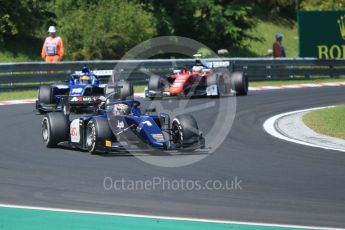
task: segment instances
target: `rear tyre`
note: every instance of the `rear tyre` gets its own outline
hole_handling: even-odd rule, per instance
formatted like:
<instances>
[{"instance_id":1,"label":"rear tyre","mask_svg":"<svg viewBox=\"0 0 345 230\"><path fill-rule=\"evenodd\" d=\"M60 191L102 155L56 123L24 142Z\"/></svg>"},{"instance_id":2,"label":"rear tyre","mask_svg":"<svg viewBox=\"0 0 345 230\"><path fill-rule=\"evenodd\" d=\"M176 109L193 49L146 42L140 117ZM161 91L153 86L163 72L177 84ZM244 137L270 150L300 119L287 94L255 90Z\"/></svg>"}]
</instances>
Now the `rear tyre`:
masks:
<instances>
[{"instance_id":1,"label":"rear tyre","mask_svg":"<svg viewBox=\"0 0 345 230\"><path fill-rule=\"evenodd\" d=\"M50 87L52 86L45 85L43 85L39 87L38 92L38 99L40 103L45 104L53 104L54 102L54 88Z\"/></svg>"},{"instance_id":2,"label":"rear tyre","mask_svg":"<svg viewBox=\"0 0 345 230\"><path fill-rule=\"evenodd\" d=\"M172 137L172 141L176 144L181 148L190 147L198 143L200 135L199 129L196 121L194 117L190 115L180 115L173 119L172 124L172 130L173 132Z\"/></svg>"},{"instance_id":3,"label":"rear tyre","mask_svg":"<svg viewBox=\"0 0 345 230\"><path fill-rule=\"evenodd\" d=\"M69 119L62 113L55 112L51 113L47 113L44 117L42 123L42 134L43 140L46 146L46 147L51 148L57 147L57 145L61 142L70 140L69 139Z\"/></svg>"},{"instance_id":4,"label":"rear tyre","mask_svg":"<svg viewBox=\"0 0 345 230\"><path fill-rule=\"evenodd\" d=\"M122 87L120 90L120 100L132 99L134 94L134 90L133 85L131 82L125 81L121 81L123 82L119 82L119 86L123 86Z\"/></svg>"},{"instance_id":5,"label":"rear tyre","mask_svg":"<svg viewBox=\"0 0 345 230\"><path fill-rule=\"evenodd\" d=\"M161 77L157 75L151 75L149 81L148 86L148 90L150 91L154 91L158 93L154 96L153 96L148 97L152 100L156 98L157 99L163 98L162 97L163 90L164 86Z\"/></svg>"},{"instance_id":6,"label":"rear tyre","mask_svg":"<svg viewBox=\"0 0 345 230\"><path fill-rule=\"evenodd\" d=\"M231 74L232 89L235 91L237 96L244 96L248 94L248 80L247 76L243 75L243 73L241 72L235 72Z\"/></svg>"},{"instance_id":7,"label":"rear tyre","mask_svg":"<svg viewBox=\"0 0 345 230\"><path fill-rule=\"evenodd\" d=\"M108 140L114 140L113 135L110 127L109 126L107 119L99 117L94 117L93 119L88 122L86 130L86 145L87 149L90 153L94 154L98 151L105 151L105 141Z\"/></svg>"}]
</instances>

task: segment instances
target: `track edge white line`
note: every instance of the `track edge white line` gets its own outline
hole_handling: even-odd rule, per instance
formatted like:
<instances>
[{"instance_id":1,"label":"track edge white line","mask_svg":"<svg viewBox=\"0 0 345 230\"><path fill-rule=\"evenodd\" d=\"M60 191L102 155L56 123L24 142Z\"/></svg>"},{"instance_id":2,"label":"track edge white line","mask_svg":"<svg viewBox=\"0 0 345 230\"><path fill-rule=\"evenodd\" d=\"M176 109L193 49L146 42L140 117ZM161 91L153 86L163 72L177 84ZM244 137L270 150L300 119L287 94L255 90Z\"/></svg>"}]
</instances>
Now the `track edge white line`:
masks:
<instances>
[{"instance_id":1,"label":"track edge white line","mask_svg":"<svg viewBox=\"0 0 345 230\"><path fill-rule=\"evenodd\" d=\"M92 211L72 209L52 208L47 207L29 206L21 205L1 204L0 202L0 208L13 208L31 210L61 212L87 214L101 215L112 216L126 217L141 218L152 219L171 220L182 221L201 222L206 223L225 224L248 225L256 226L269 227L297 228L299 229L322 230L344 230L344 228L324 227L313 226L297 225L282 224L270 223L252 222L240 221L232 221L211 219L193 218L182 217L164 216L152 215L136 214L116 212L108 212Z\"/></svg>"},{"instance_id":2,"label":"track edge white line","mask_svg":"<svg viewBox=\"0 0 345 230\"><path fill-rule=\"evenodd\" d=\"M288 141L294 143L312 147L322 148L322 149L338 151L343 152L345 152L345 150L343 149L328 147L310 143L292 138L285 135L284 135L277 130L276 125L277 121L283 117L294 114L299 113L306 112L323 109L329 108L333 108L336 106L334 105L330 106L328 106L318 107L306 109L298 110L284 113L278 114L269 118L263 123L263 127L266 132L272 136L282 140Z\"/></svg>"}]
</instances>

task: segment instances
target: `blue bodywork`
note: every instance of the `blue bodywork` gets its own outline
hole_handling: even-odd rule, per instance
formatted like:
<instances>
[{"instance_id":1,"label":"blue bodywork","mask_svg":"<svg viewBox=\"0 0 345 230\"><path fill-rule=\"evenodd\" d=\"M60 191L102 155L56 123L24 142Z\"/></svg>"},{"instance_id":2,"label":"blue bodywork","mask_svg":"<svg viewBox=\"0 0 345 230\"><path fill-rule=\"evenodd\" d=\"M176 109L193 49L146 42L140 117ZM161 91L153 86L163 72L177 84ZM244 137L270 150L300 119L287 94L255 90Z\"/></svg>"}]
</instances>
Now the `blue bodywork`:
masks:
<instances>
[{"instance_id":1,"label":"blue bodywork","mask_svg":"<svg viewBox=\"0 0 345 230\"><path fill-rule=\"evenodd\" d=\"M95 74L92 73L88 68L84 66L81 73L71 75L71 79L69 81L69 87L70 91L69 92L69 96L84 96L85 92L85 89L90 88L99 88L100 86L100 82ZM84 82L81 78L84 76L86 76L90 78L90 80L86 82Z\"/></svg>"},{"instance_id":2,"label":"blue bodywork","mask_svg":"<svg viewBox=\"0 0 345 230\"><path fill-rule=\"evenodd\" d=\"M73 104L79 106L89 106L99 97L105 95L105 84L101 84L97 76L92 72L85 66L84 66L80 72L72 74L70 78L67 82L67 84L55 84L50 86L52 90L53 100L49 104L42 102L39 97L36 101L36 110L47 112L54 111L61 111L61 104L63 100L73 106ZM90 77L90 80L86 82L80 79L84 76Z\"/></svg>"},{"instance_id":3,"label":"blue bodywork","mask_svg":"<svg viewBox=\"0 0 345 230\"><path fill-rule=\"evenodd\" d=\"M124 101L117 101L106 105L106 109L104 110L104 114L100 115L108 119L110 125L114 135L119 137L124 136L127 141L136 140L139 138L145 143L157 148L162 148L166 149L168 145L168 140L164 136L162 128L162 124L157 124L160 114L145 114L143 115L139 107L136 105L137 101L126 100ZM113 112L114 106L124 104L128 105L128 111L125 111L126 115L115 115ZM124 124L121 126L117 125L119 124Z\"/></svg>"},{"instance_id":4,"label":"blue bodywork","mask_svg":"<svg viewBox=\"0 0 345 230\"><path fill-rule=\"evenodd\" d=\"M107 126L109 126L113 135L112 143L111 147L105 145L105 139L96 140L98 148L103 151L107 151L111 149L118 150L124 147L125 151L132 149L141 151L150 149L149 146L153 147L153 149L163 149L168 150L185 149L193 150L205 147L205 140L201 133L193 137L188 137L188 139L178 139L180 134L179 131L170 124L170 118L168 114L162 113L147 113L143 114L139 107L140 103L139 101L131 100L119 100L105 104L97 111L95 115L89 117L84 120L84 127L87 122L93 119L102 119L107 121Z\"/></svg>"},{"instance_id":5,"label":"blue bodywork","mask_svg":"<svg viewBox=\"0 0 345 230\"><path fill-rule=\"evenodd\" d=\"M194 135L188 135L188 126L191 125L198 129L195 119L189 115L181 115L176 117L170 125L170 115L162 113L156 113L150 114L155 110L147 111L143 114L140 108L140 102L133 100L118 100L111 102L107 102L109 98L98 102L93 114L81 116L72 120L67 116L62 113L52 113L45 116L46 122L46 130L48 134L56 138L60 138L61 142L69 142L70 146L89 151L90 153L100 152L123 151L142 151L163 150L175 150L180 149L193 151L197 149L205 147L205 140L200 131ZM57 117L61 117L57 121L55 128L64 126L69 130L69 134L65 133L63 137L60 131L57 136L55 131L48 131L52 120ZM58 140L54 145L59 143ZM50 140L50 137L45 140Z\"/></svg>"}]
</instances>

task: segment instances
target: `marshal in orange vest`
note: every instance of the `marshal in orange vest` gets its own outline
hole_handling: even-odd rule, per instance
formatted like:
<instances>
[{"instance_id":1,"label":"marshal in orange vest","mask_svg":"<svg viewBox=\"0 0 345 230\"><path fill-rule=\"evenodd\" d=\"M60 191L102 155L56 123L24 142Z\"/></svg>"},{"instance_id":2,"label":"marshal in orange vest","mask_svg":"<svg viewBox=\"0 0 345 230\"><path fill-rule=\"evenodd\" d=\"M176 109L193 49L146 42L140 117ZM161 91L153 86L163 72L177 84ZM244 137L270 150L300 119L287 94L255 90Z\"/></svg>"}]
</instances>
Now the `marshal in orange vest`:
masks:
<instances>
[{"instance_id":1,"label":"marshal in orange vest","mask_svg":"<svg viewBox=\"0 0 345 230\"><path fill-rule=\"evenodd\" d=\"M54 26L50 26L48 31L50 35L46 38L42 48L41 57L47 62L55 62L63 60L64 50L63 42L61 38L62 37L56 36L56 30Z\"/></svg>"}]
</instances>

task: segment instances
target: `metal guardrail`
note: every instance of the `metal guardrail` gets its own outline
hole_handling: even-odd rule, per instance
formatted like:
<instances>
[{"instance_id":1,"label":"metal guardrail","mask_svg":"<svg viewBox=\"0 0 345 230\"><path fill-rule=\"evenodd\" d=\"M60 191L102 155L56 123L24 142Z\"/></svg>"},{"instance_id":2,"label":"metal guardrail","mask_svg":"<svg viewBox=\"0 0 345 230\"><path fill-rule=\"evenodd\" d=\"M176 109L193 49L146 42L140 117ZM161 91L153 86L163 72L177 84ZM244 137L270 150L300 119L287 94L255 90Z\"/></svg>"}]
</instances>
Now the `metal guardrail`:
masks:
<instances>
[{"instance_id":1,"label":"metal guardrail","mask_svg":"<svg viewBox=\"0 0 345 230\"><path fill-rule=\"evenodd\" d=\"M70 74L81 69L85 65L89 66L92 70L110 70L115 68L119 71L121 76L127 78L137 84L141 84L146 83L151 74L165 75L171 72L174 68L186 65L193 65L195 59L154 59L150 60L123 60L101 61L87 61L65 62L52 63L36 62L10 63L0 63L0 89L17 88L34 88L41 84L68 80ZM345 60L335 59L337 60L330 60L310 58L286 58L282 59L264 58L226 58L222 59L204 59L214 67L221 65L227 65L230 71L241 71L249 77L249 80L278 80L308 78L312 76L333 77L345 76Z\"/></svg>"}]
</instances>

